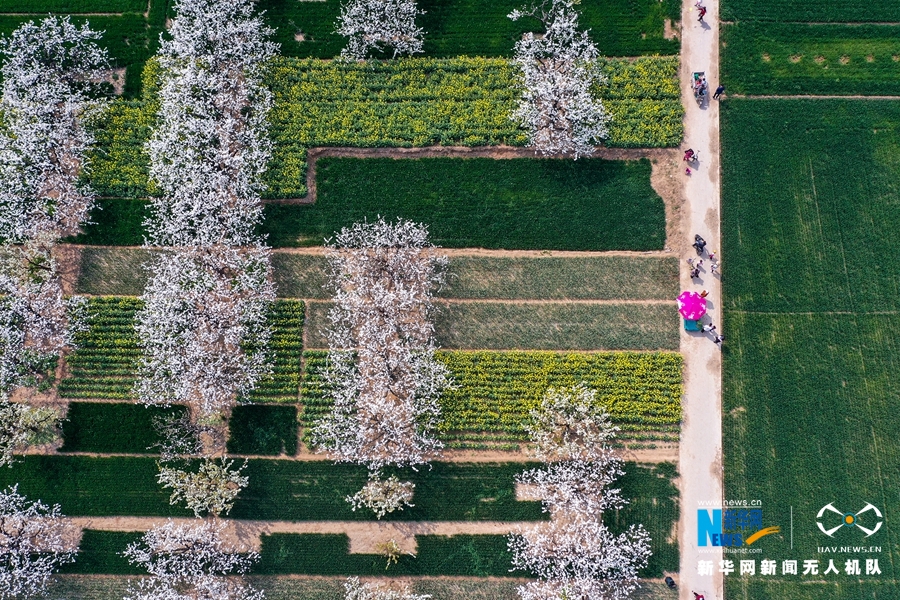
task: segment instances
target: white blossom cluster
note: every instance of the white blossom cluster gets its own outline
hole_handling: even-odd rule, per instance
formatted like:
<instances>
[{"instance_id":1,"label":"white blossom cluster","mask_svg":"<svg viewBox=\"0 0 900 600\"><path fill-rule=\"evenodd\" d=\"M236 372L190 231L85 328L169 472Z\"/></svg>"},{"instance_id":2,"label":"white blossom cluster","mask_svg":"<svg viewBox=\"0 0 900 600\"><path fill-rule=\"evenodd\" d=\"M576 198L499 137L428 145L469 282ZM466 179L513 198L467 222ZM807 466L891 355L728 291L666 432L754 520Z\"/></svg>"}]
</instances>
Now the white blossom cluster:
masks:
<instances>
[{"instance_id":1,"label":"white blossom cluster","mask_svg":"<svg viewBox=\"0 0 900 600\"><path fill-rule=\"evenodd\" d=\"M431 321L432 293L443 283L443 269L448 262L428 240L427 227L403 219L393 224L380 219L372 223L358 223L341 231L327 246L330 279L334 290L334 305L329 314L329 365L323 378L325 388L335 402L332 412L321 420L312 431L313 443L321 450L330 452L337 460L367 465L372 472L389 465L416 465L425 463L440 450L442 444L432 435L439 416L438 398L449 382L448 370L435 359L434 329Z\"/></svg>"},{"instance_id":2,"label":"white blossom cluster","mask_svg":"<svg viewBox=\"0 0 900 600\"><path fill-rule=\"evenodd\" d=\"M102 104L92 99L92 84L103 76L108 68L107 54L93 42L102 36L85 25L78 29L65 17L51 17L36 23L28 21L0 42L0 51L5 59L2 68L2 95L0 101L3 123L0 133L0 238L7 244L24 244L37 240L46 245L54 243L57 239L77 233L93 203L93 194L77 181L85 162L84 154L93 142L92 136L83 128L83 119L101 108Z\"/></svg>"},{"instance_id":3,"label":"white blossom cluster","mask_svg":"<svg viewBox=\"0 0 900 600\"><path fill-rule=\"evenodd\" d=\"M196 247L164 252L156 258L143 296L144 306L137 315L136 328L144 353L140 362L140 377L135 385L136 394L142 403L163 405L182 403L192 406L203 416L222 412L252 389L256 381L270 370L267 348L271 332L266 323L267 311L276 294L270 274L269 253L266 248Z\"/></svg>"},{"instance_id":4,"label":"white blossom cluster","mask_svg":"<svg viewBox=\"0 0 900 600\"><path fill-rule=\"evenodd\" d=\"M413 507L412 501L414 494L414 484L410 482L402 482L394 475L382 480L378 473L373 473L364 487L354 495L346 498L347 502L351 504L354 512L358 509L364 507L373 511L378 519L382 519L385 515L408 506Z\"/></svg>"},{"instance_id":5,"label":"white blossom cluster","mask_svg":"<svg viewBox=\"0 0 900 600\"><path fill-rule=\"evenodd\" d=\"M371 51L383 51L387 48L392 48L394 59L399 55L409 55L423 52L423 40L424 30L416 26L415 17L425 12L418 9L415 0L349 0L341 6L336 33L348 38L347 46L341 52L342 58L356 60L365 60Z\"/></svg>"},{"instance_id":6,"label":"white blossom cluster","mask_svg":"<svg viewBox=\"0 0 900 600\"><path fill-rule=\"evenodd\" d=\"M22 451L30 445L49 442L55 438L57 432L60 416L55 409L47 407L35 407L22 402L12 402L4 400L0 404L0 466L10 466L14 461L14 453Z\"/></svg>"},{"instance_id":7,"label":"white blossom cluster","mask_svg":"<svg viewBox=\"0 0 900 600\"><path fill-rule=\"evenodd\" d=\"M17 492L17 485L0 492L0 600L38 596L44 592L52 576L59 566L74 560L74 552L68 549L66 538L71 533L70 526L65 522L58 505L50 507L40 502L31 502Z\"/></svg>"},{"instance_id":8,"label":"white blossom cluster","mask_svg":"<svg viewBox=\"0 0 900 600\"><path fill-rule=\"evenodd\" d=\"M621 508L626 504L619 490L610 487L623 472L621 462L609 446L617 430L610 422L605 410L597 405L594 391L580 385L564 390L549 390L538 409L532 412L533 423L528 428L532 439L534 456L546 462L545 466L524 472L517 481L533 487L551 516L550 521L512 535L509 542L514 567L534 573L540 580L518 587L521 600L544 600L578 598L626 599L637 587L638 571L645 566L650 555L650 539L642 525L633 525L621 535L613 535L603 522L603 512Z\"/></svg>"},{"instance_id":9,"label":"white blossom cluster","mask_svg":"<svg viewBox=\"0 0 900 600\"><path fill-rule=\"evenodd\" d=\"M246 467L247 463L236 469L232 469L233 461L222 459L217 461L206 457L201 463L197 472L190 472L170 467L160 466L158 481L165 488L173 489L169 504L174 505L181 501L199 517L205 512L218 517L229 512L241 490L249 484L249 478L241 475L241 471Z\"/></svg>"},{"instance_id":10,"label":"white blossom cluster","mask_svg":"<svg viewBox=\"0 0 900 600\"><path fill-rule=\"evenodd\" d=\"M146 223L149 245L168 246L257 245L260 241L255 231L262 210L259 197L262 187L261 178L270 155L271 143L267 135L267 115L272 105L271 94L261 82L262 64L276 53L277 45L266 40L271 31L253 11L254 0L177 0L174 4L175 15L169 32L171 40L163 39L158 56L162 72L157 123L147 147L150 158L150 177L162 193L152 201L152 213Z\"/></svg>"},{"instance_id":11,"label":"white blossom cluster","mask_svg":"<svg viewBox=\"0 0 900 600\"><path fill-rule=\"evenodd\" d=\"M253 553L241 554L224 539L224 523L199 522L187 525L179 525L171 520L146 532L140 541L129 545L124 554L130 563L142 566L149 571L151 577L139 581L131 586L124 600L263 600L263 591L256 590L239 579L226 576L245 574L259 555Z\"/></svg>"},{"instance_id":12,"label":"white blossom cluster","mask_svg":"<svg viewBox=\"0 0 900 600\"><path fill-rule=\"evenodd\" d=\"M529 133L529 146L544 155L571 154L576 158L594 153L594 145L607 137L610 118L601 101L591 94L592 84L606 81L597 66L598 50L586 31L578 30L578 13L575 6L580 0L543 0L525 9L512 11L508 17L515 21L524 16L532 16L541 20L545 28L545 34L527 33L515 46L514 62L520 67L522 96L512 118Z\"/></svg>"},{"instance_id":13,"label":"white blossom cluster","mask_svg":"<svg viewBox=\"0 0 900 600\"><path fill-rule=\"evenodd\" d=\"M406 588L399 590L394 590L378 584L372 583L361 583L358 577L351 577L344 583L345 591L345 600L427 600L431 598L431 595L420 595L412 593Z\"/></svg>"}]
</instances>

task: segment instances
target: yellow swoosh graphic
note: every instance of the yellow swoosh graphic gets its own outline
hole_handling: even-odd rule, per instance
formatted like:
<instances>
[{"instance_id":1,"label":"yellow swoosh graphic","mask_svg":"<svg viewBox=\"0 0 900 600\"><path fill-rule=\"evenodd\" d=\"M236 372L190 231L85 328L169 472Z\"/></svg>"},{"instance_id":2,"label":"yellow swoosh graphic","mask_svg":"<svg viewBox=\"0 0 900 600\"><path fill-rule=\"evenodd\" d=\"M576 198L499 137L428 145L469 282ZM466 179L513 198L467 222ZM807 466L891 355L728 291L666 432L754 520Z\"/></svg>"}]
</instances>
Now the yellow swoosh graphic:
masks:
<instances>
[{"instance_id":1,"label":"yellow swoosh graphic","mask_svg":"<svg viewBox=\"0 0 900 600\"><path fill-rule=\"evenodd\" d=\"M765 536L776 533L780 532L780 526L774 526L772 527L768 527L758 531L745 540L745 545L750 545L759 539Z\"/></svg>"}]
</instances>

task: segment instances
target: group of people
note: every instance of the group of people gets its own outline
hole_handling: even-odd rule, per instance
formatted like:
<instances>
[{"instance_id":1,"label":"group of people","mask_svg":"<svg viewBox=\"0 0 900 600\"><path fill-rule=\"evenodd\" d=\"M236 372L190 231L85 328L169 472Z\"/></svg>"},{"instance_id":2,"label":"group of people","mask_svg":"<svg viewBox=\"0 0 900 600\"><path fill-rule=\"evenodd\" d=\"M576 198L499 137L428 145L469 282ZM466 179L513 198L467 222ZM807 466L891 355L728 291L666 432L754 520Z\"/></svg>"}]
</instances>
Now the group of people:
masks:
<instances>
[{"instance_id":1,"label":"group of people","mask_svg":"<svg viewBox=\"0 0 900 600\"><path fill-rule=\"evenodd\" d=\"M692 245L695 249L698 256L703 256L705 251L710 265L710 273L713 275L720 275L720 266L715 249L711 251L706 249L707 242L700 235L695 235L695 241ZM691 280L699 279L701 270L704 263L703 259L688 258L687 262L691 268L690 273ZM710 323L702 326L701 331L713 335L712 341L719 346L725 338L716 331L716 326ZM700 295L705 298L708 294L705 289Z\"/></svg>"}]
</instances>

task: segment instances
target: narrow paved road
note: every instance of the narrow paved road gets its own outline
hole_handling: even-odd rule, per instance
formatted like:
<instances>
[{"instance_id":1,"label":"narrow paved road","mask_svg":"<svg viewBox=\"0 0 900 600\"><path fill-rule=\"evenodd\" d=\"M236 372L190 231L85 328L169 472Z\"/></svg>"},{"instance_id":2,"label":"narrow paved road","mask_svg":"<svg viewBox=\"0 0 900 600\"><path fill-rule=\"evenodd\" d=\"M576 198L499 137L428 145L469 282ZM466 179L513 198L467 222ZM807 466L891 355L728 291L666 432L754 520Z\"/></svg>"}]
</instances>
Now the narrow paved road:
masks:
<instances>
[{"instance_id":1,"label":"narrow paved road","mask_svg":"<svg viewBox=\"0 0 900 600\"><path fill-rule=\"evenodd\" d=\"M723 498L721 422L721 353L708 334L682 332L681 349L685 362L685 389L680 457L682 511L679 526L681 557L679 596L681 600L693 600L693 591L704 594L707 600L721 600L723 596L723 576L717 572L722 553L720 548L698 548L697 512L699 507L721 502ZM718 22L719 0L705 0L707 11L704 22L699 22L695 0L683 0L681 68L683 102L686 108L685 125L685 146L700 152L700 166L690 175L685 175L685 234L689 236L688 247L697 233L707 240L709 250L720 250L720 212L719 115L717 100L711 99L699 108L690 86L692 71L705 71L711 94L719 82ZM708 290L709 316L727 340L728 334L722 330L720 281L710 274L707 260L699 282L691 282L687 263L682 261L681 278L683 289ZM714 575L698 575L698 562L712 561ZM723 270L727 269L727 257L722 257Z\"/></svg>"}]
</instances>

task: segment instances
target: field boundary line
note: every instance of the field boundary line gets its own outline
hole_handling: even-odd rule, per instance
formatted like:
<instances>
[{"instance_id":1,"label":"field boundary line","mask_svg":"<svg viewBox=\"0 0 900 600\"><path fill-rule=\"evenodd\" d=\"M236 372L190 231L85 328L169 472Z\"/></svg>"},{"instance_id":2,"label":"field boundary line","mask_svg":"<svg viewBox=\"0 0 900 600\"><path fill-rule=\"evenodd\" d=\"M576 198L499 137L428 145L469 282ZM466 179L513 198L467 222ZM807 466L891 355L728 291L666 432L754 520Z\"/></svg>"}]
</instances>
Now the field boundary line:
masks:
<instances>
[{"instance_id":1,"label":"field boundary line","mask_svg":"<svg viewBox=\"0 0 900 600\"><path fill-rule=\"evenodd\" d=\"M741 23L787 25L803 25L822 26L833 25L853 27L856 26L867 26L871 25L882 26L900 26L900 22L881 22L877 21L867 22L834 22L812 21L774 21L766 20L748 19L739 21L719 21L723 25L733 25Z\"/></svg>"},{"instance_id":2,"label":"field boundary line","mask_svg":"<svg viewBox=\"0 0 900 600\"><path fill-rule=\"evenodd\" d=\"M756 100L788 99L831 100L876 100L895 101L900 100L900 95L755 95L729 94L729 98Z\"/></svg>"},{"instance_id":3,"label":"field boundary line","mask_svg":"<svg viewBox=\"0 0 900 600\"><path fill-rule=\"evenodd\" d=\"M261 550L263 535L280 534L346 534L350 539L349 554L377 554L378 545L394 539L405 552L416 552L416 536L427 535L505 535L524 527L530 527L545 521L315 521L268 521L225 519L219 521L225 525L225 537L231 539L242 552ZM83 531L87 529L105 531L135 532L146 531L170 521L187 525L197 523L196 517L171 517L91 516L87 517L65 517L66 521Z\"/></svg>"},{"instance_id":4,"label":"field boundary line","mask_svg":"<svg viewBox=\"0 0 900 600\"><path fill-rule=\"evenodd\" d=\"M900 310L874 311L769 311L738 309L731 309L728 311L737 314L760 315L783 315L806 316L826 315L829 316L855 316L878 315L888 316L895 315L900 315Z\"/></svg>"},{"instance_id":5,"label":"field boundary line","mask_svg":"<svg viewBox=\"0 0 900 600\"><path fill-rule=\"evenodd\" d=\"M449 256L495 258L597 258L601 257L664 258L678 258L674 252L666 250L634 251L626 250L592 251L560 250L524 250L488 249L475 247L467 248L455 248L439 247L440 252ZM310 246L308 247L281 247L271 248L272 254L322 256L326 253L324 246ZM70 246L82 249L127 250L140 250L150 252L159 250L142 246L128 245L57 244L61 247ZM128 198L111 198L117 200L131 200Z\"/></svg>"},{"instance_id":6,"label":"field boundary line","mask_svg":"<svg viewBox=\"0 0 900 600\"><path fill-rule=\"evenodd\" d=\"M635 440L623 435L618 439L626 446L613 448L624 462L653 465L667 462L676 463L678 459L678 442L670 441L648 442L658 446L654 448L628 448L627 443L648 444L643 440ZM530 463L536 460L522 451L478 450L459 450L449 449L432 462L460 464L477 463ZM301 450L295 455L263 455L228 453L228 458L235 459L301 462L307 463L316 462L334 462L327 455L314 453L307 450ZM37 450L26 450L24 454L37 454L49 456L73 456L104 459L127 458L159 458L159 453L119 453L76 451L57 451L51 454ZM116 401L120 403L137 403L133 401ZM277 404L277 406L294 406L291 404ZM521 441L520 445L525 446L528 441Z\"/></svg>"}]
</instances>

